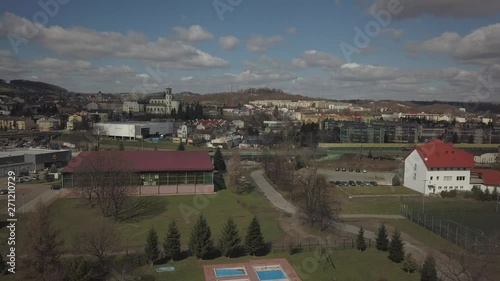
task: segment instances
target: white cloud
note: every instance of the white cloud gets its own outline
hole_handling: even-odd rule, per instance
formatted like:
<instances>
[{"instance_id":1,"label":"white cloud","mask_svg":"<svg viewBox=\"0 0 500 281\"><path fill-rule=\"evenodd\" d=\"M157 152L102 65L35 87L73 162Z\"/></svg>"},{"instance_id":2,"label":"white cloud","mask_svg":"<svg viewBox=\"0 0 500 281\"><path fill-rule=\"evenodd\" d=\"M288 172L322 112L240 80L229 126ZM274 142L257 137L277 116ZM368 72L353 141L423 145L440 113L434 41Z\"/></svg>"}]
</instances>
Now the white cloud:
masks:
<instances>
[{"instance_id":1,"label":"white cloud","mask_svg":"<svg viewBox=\"0 0 500 281\"><path fill-rule=\"evenodd\" d=\"M306 50L300 57L292 60L292 65L299 67L318 67L324 69L331 69L339 67L344 61L337 57L324 52L322 52L315 50Z\"/></svg>"},{"instance_id":2,"label":"white cloud","mask_svg":"<svg viewBox=\"0 0 500 281\"><path fill-rule=\"evenodd\" d=\"M214 35L199 25L193 25L188 28L182 27L174 27L174 29L178 34L182 40L189 41L189 42L206 41L214 39Z\"/></svg>"},{"instance_id":3,"label":"white cloud","mask_svg":"<svg viewBox=\"0 0 500 281\"><path fill-rule=\"evenodd\" d=\"M160 37L154 42L150 42L142 33L134 32L121 33L117 32L103 32L81 27L64 28L59 26L52 26L48 27L38 26L36 35L31 40L39 42L45 47L59 55L63 55L68 57L86 59L106 57L114 57L135 59L147 64L160 64L164 67L187 69L200 69L226 67L230 64L221 58L215 57L188 44ZM10 32L16 32L21 35L25 36L26 26L35 26L29 21L10 13L5 13L0 19L0 38L5 37ZM187 36L192 39L200 39L205 35L196 32L198 29L194 27L195 35Z\"/></svg>"},{"instance_id":4,"label":"white cloud","mask_svg":"<svg viewBox=\"0 0 500 281\"><path fill-rule=\"evenodd\" d=\"M393 15L394 18L416 18L425 15L431 15L437 17L454 17L458 18L469 17L477 17L494 16L500 14L500 1L496 0L474 0L473 2L470 0L420 0L416 1L401 1L400 7L402 8L401 12ZM388 10L388 7L393 5L394 1L392 0L376 0L369 9L373 11Z\"/></svg>"},{"instance_id":5,"label":"white cloud","mask_svg":"<svg viewBox=\"0 0 500 281\"><path fill-rule=\"evenodd\" d=\"M408 42L407 49L414 55L418 55L425 52L434 53L443 53L448 55L458 61L464 63L487 65L500 62L500 23L495 24L479 28L473 31L469 34L463 37L457 33L451 32L445 32L439 36L423 42Z\"/></svg>"},{"instance_id":6,"label":"white cloud","mask_svg":"<svg viewBox=\"0 0 500 281\"><path fill-rule=\"evenodd\" d=\"M189 81L193 79L195 77L191 76L185 76L187 77L182 77L180 80L183 82Z\"/></svg>"},{"instance_id":7,"label":"white cloud","mask_svg":"<svg viewBox=\"0 0 500 281\"><path fill-rule=\"evenodd\" d=\"M255 52L263 52L275 45L284 41L284 37L278 35L266 37L261 35L252 35L248 41L247 45L247 49L250 51Z\"/></svg>"},{"instance_id":8,"label":"white cloud","mask_svg":"<svg viewBox=\"0 0 500 281\"><path fill-rule=\"evenodd\" d=\"M381 34L388 36L392 39L394 40L398 40L403 36L404 32L402 29L388 28L386 28L381 30Z\"/></svg>"},{"instance_id":9,"label":"white cloud","mask_svg":"<svg viewBox=\"0 0 500 281\"><path fill-rule=\"evenodd\" d=\"M239 40L237 37L233 36L224 36L219 39L219 43L222 48L228 50L236 48L239 44Z\"/></svg>"}]
</instances>

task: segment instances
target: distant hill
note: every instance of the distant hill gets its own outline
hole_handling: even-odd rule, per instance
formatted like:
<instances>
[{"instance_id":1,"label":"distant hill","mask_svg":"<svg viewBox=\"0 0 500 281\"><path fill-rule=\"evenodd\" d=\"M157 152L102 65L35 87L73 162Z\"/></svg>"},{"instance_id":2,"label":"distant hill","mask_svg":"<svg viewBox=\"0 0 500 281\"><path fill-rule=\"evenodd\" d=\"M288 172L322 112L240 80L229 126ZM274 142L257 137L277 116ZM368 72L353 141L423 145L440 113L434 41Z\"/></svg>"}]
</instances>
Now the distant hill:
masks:
<instances>
[{"instance_id":1,"label":"distant hill","mask_svg":"<svg viewBox=\"0 0 500 281\"><path fill-rule=\"evenodd\" d=\"M286 93L279 89L259 88L258 89L252 88L248 89L240 90L236 92L221 92L201 95L197 94L185 95L179 95L180 99L186 102L196 101L199 102L215 102L227 105L228 106L237 106L239 102L242 104L247 103L254 100L290 100L294 101L301 100L308 100L319 99L305 96Z\"/></svg>"},{"instance_id":2,"label":"distant hill","mask_svg":"<svg viewBox=\"0 0 500 281\"><path fill-rule=\"evenodd\" d=\"M50 94L67 93L68 90L58 86L51 84L37 81L23 80L10 80L10 82L6 82L5 80L0 80L0 92L5 93L45 93Z\"/></svg>"}]
</instances>

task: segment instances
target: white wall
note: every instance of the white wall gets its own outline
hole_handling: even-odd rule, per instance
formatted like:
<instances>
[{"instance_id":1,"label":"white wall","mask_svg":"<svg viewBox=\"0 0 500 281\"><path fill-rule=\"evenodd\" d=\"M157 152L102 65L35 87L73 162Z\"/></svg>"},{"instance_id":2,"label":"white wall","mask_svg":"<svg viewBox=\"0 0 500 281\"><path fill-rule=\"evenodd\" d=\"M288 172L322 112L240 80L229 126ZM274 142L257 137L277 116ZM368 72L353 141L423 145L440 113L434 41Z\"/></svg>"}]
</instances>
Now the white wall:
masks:
<instances>
[{"instance_id":1,"label":"white wall","mask_svg":"<svg viewBox=\"0 0 500 281\"><path fill-rule=\"evenodd\" d=\"M105 130L107 136L118 137L131 138L135 138L136 134L140 136L140 130L139 128L137 133L136 130L136 124L125 124L97 123L93 126L104 128L102 129Z\"/></svg>"},{"instance_id":2,"label":"white wall","mask_svg":"<svg viewBox=\"0 0 500 281\"><path fill-rule=\"evenodd\" d=\"M405 160L404 175L404 186L414 190L423 194L424 190L424 185L425 185L424 181L427 177L427 168L424 163L417 151L418 150L413 150L410 154ZM425 194L429 194L429 189L425 187ZM414 174L417 176L414 179Z\"/></svg>"},{"instance_id":3,"label":"white wall","mask_svg":"<svg viewBox=\"0 0 500 281\"><path fill-rule=\"evenodd\" d=\"M458 170L456 169L454 170L429 171L427 175L428 183L436 186L436 193L443 191L455 190L462 191L470 190L472 186L470 184L470 169L462 170ZM448 177L451 176L451 181L444 181L445 177ZM457 180L457 177L465 177L465 180Z\"/></svg>"},{"instance_id":4,"label":"white wall","mask_svg":"<svg viewBox=\"0 0 500 281\"><path fill-rule=\"evenodd\" d=\"M498 159L499 155L498 153L486 153L479 156L474 156L474 162L477 163L487 164L490 163L496 163Z\"/></svg>"},{"instance_id":5,"label":"white wall","mask_svg":"<svg viewBox=\"0 0 500 281\"><path fill-rule=\"evenodd\" d=\"M164 122L149 122L145 123L147 128L148 126L150 130L151 135L157 132L158 132L161 134L173 134L174 132L174 125L173 121L168 121Z\"/></svg>"}]
</instances>

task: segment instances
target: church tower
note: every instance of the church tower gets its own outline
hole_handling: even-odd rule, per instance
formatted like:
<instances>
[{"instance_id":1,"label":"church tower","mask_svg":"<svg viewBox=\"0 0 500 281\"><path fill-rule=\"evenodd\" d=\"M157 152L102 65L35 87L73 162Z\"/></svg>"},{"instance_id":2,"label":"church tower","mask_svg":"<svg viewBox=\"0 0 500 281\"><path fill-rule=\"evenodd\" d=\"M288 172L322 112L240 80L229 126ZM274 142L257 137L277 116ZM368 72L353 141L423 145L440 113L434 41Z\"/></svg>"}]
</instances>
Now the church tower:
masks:
<instances>
[{"instance_id":1,"label":"church tower","mask_svg":"<svg viewBox=\"0 0 500 281\"><path fill-rule=\"evenodd\" d=\"M172 112L172 101L173 99L172 88L166 88L164 94L165 92L165 99L166 113L169 114Z\"/></svg>"}]
</instances>

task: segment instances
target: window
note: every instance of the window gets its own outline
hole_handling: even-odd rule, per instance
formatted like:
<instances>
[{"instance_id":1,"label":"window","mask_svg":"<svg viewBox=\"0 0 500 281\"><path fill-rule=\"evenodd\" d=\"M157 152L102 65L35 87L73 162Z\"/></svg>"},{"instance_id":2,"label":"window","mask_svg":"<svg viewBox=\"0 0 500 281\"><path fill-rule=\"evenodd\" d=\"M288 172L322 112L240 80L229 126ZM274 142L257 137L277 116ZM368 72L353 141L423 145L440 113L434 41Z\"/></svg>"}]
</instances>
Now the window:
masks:
<instances>
[{"instance_id":1,"label":"window","mask_svg":"<svg viewBox=\"0 0 500 281\"><path fill-rule=\"evenodd\" d=\"M430 180L433 180L433 176L432 177L431 175Z\"/></svg>"},{"instance_id":2,"label":"window","mask_svg":"<svg viewBox=\"0 0 500 281\"><path fill-rule=\"evenodd\" d=\"M442 189L442 186L438 186L438 189Z\"/></svg>"},{"instance_id":3,"label":"window","mask_svg":"<svg viewBox=\"0 0 500 281\"><path fill-rule=\"evenodd\" d=\"M439 180L440 177L438 176L437 175L436 180Z\"/></svg>"},{"instance_id":4,"label":"window","mask_svg":"<svg viewBox=\"0 0 500 281\"><path fill-rule=\"evenodd\" d=\"M465 180L465 176L457 176L457 181L464 181Z\"/></svg>"},{"instance_id":5,"label":"window","mask_svg":"<svg viewBox=\"0 0 500 281\"><path fill-rule=\"evenodd\" d=\"M444 186L444 189L448 189L448 187L446 186Z\"/></svg>"},{"instance_id":6,"label":"window","mask_svg":"<svg viewBox=\"0 0 500 281\"><path fill-rule=\"evenodd\" d=\"M417 164L414 164L414 170L417 170Z\"/></svg>"},{"instance_id":7,"label":"window","mask_svg":"<svg viewBox=\"0 0 500 281\"><path fill-rule=\"evenodd\" d=\"M414 173L413 176L413 180L416 180L416 173Z\"/></svg>"},{"instance_id":8,"label":"window","mask_svg":"<svg viewBox=\"0 0 500 281\"><path fill-rule=\"evenodd\" d=\"M452 176L444 176L444 181L451 181L452 180Z\"/></svg>"},{"instance_id":9,"label":"window","mask_svg":"<svg viewBox=\"0 0 500 281\"><path fill-rule=\"evenodd\" d=\"M461 186L460 185L460 189L463 189L465 187Z\"/></svg>"}]
</instances>

